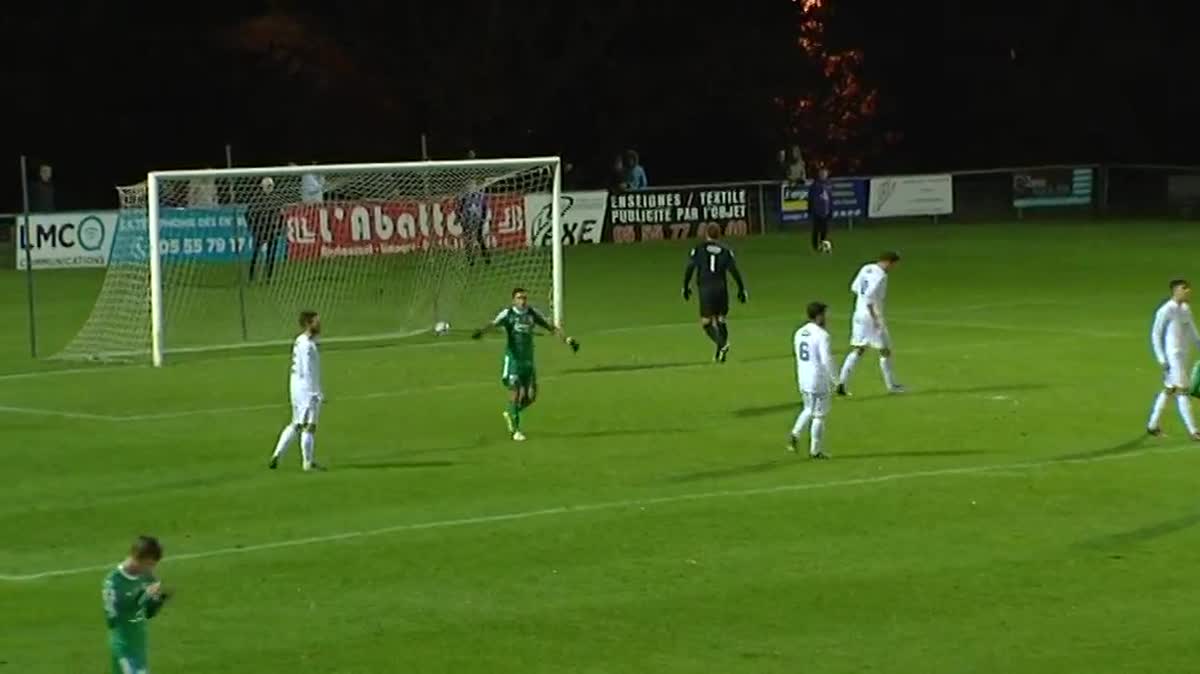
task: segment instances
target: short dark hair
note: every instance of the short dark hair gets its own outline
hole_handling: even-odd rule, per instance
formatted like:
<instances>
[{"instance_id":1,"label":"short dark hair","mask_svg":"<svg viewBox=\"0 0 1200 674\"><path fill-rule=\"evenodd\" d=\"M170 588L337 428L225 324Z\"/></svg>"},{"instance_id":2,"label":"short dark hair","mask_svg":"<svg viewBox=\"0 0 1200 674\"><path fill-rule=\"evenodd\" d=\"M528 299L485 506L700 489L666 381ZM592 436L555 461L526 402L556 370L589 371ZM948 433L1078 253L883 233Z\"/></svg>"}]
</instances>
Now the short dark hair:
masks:
<instances>
[{"instance_id":1,"label":"short dark hair","mask_svg":"<svg viewBox=\"0 0 1200 674\"><path fill-rule=\"evenodd\" d=\"M527 290L522 287L515 287L512 292L512 298L519 294L523 293L527 294Z\"/></svg>"},{"instance_id":2,"label":"short dark hair","mask_svg":"<svg viewBox=\"0 0 1200 674\"><path fill-rule=\"evenodd\" d=\"M155 537L147 535L142 535L137 537L131 546L130 551L130 557L136 560L149 560L160 561L163 555L163 549L160 543Z\"/></svg>"},{"instance_id":3,"label":"short dark hair","mask_svg":"<svg viewBox=\"0 0 1200 674\"><path fill-rule=\"evenodd\" d=\"M895 251L889 250L882 252L879 256L879 261L885 261L893 263L898 262L901 258L900 254Z\"/></svg>"},{"instance_id":4,"label":"short dark hair","mask_svg":"<svg viewBox=\"0 0 1200 674\"><path fill-rule=\"evenodd\" d=\"M1182 287L1190 287L1190 283L1184 279L1174 279L1170 281L1169 286L1173 293L1177 288Z\"/></svg>"},{"instance_id":5,"label":"short dark hair","mask_svg":"<svg viewBox=\"0 0 1200 674\"><path fill-rule=\"evenodd\" d=\"M704 230L704 234L707 238L715 240L720 238L721 234L721 230L719 225L715 223L709 223Z\"/></svg>"},{"instance_id":6,"label":"short dark hair","mask_svg":"<svg viewBox=\"0 0 1200 674\"><path fill-rule=\"evenodd\" d=\"M313 310L304 310L300 312L298 321L301 328L308 328L319 313Z\"/></svg>"},{"instance_id":7,"label":"short dark hair","mask_svg":"<svg viewBox=\"0 0 1200 674\"><path fill-rule=\"evenodd\" d=\"M813 301L807 305L807 315L810 320L814 320L819 316L825 314L827 310L827 305L818 301Z\"/></svg>"}]
</instances>

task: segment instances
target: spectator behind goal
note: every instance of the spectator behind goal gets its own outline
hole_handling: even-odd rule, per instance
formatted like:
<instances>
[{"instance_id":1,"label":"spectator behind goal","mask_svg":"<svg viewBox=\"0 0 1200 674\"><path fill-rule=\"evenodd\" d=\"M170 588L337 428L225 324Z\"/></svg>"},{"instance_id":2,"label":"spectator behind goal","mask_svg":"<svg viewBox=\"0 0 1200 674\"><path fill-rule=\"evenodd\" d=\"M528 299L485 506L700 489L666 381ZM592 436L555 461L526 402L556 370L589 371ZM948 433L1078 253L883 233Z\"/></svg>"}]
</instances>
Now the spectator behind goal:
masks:
<instances>
[{"instance_id":1,"label":"spectator behind goal","mask_svg":"<svg viewBox=\"0 0 1200 674\"><path fill-rule=\"evenodd\" d=\"M803 183L807 181L807 168L799 145L792 145L791 152L787 166L787 180L792 183Z\"/></svg>"},{"instance_id":2,"label":"spectator behind goal","mask_svg":"<svg viewBox=\"0 0 1200 674\"><path fill-rule=\"evenodd\" d=\"M280 205L275 202L275 180L269 176L262 178L257 190L252 189L246 202L247 208L246 214L247 224L253 239L248 274L250 282L254 280L257 265L260 253L265 253L266 271L266 278L268 282L272 279L279 240L284 232L284 224Z\"/></svg>"},{"instance_id":3,"label":"spectator behind goal","mask_svg":"<svg viewBox=\"0 0 1200 674\"><path fill-rule=\"evenodd\" d=\"M625 151L623 164L625 173L625 185L627 190L642 190L648 188L648 182L645 170L641 165L639 156L636 151L632 149Z\"/></svg>"}]
</instances>

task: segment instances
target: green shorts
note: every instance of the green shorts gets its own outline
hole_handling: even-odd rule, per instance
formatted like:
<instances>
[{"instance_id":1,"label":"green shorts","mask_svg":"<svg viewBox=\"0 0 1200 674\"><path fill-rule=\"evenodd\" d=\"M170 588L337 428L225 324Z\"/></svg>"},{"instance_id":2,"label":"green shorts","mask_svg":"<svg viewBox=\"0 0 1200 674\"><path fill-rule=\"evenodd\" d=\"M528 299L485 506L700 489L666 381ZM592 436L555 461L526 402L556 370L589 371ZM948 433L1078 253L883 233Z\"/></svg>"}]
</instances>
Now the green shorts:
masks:
<instances>
[{"instance_id":1,"label":"green shorts","mask_svg":"<svg viewBox=\"0 0 1200 674\"><path fill-rule=\"evenodd\" d=\"M510 389L520 388L531 389L536 387L536 371L532 361L516 360L506 355L503 364L501 381L503 385Z\"/></svg>"},{"instance_id":2,"label":"green shorts","mask_svg":"<svg viewBox=\"0 0 1200 674\"><path fill-rule=\"evenodd\" d=\"M1200 398L1200 361L1196 362L1191 371L1191 374L1189 396Z\"/></svg>"},{"instance_id":3,"label":"green shorts","mask_svg":"<svg viewBox=\"0 0 1200 674\"><path fill-rule=\"evenodd\" d=\"M148 674L148 671L144 655L122 651L112 650L112 670L113 674Z\"/></svg>"}]
</instances>

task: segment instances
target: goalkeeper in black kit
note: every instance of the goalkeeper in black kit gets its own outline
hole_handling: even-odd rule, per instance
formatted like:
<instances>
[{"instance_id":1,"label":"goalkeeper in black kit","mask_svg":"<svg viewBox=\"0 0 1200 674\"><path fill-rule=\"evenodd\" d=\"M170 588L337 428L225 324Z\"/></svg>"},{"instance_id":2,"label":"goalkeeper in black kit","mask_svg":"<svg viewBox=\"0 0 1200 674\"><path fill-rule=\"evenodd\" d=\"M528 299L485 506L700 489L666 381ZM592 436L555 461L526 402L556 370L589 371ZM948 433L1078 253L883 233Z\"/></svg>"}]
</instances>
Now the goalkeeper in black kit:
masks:
<instances>
[{"instance_id":1,"label":"goalkeeper in black kit","mask_svg":"<svg viewBox=\"0 0 1200 674\"><path fill-rule=\"evenodd\" d=\"M691 249L683 283L683 296L686 302L692 295L691 281L694 273L697 277L701 326L705 333L716 345L714 360L722 364L726 361L729 350L729 335L727 323L729 300L726 275L731 274L738 287L737 295L739 302L746 303L748 296L743 279L737 267L732 250L719 241L720 227L712 223L705 229L705 242Z\"/></svg>"}]
</instances>

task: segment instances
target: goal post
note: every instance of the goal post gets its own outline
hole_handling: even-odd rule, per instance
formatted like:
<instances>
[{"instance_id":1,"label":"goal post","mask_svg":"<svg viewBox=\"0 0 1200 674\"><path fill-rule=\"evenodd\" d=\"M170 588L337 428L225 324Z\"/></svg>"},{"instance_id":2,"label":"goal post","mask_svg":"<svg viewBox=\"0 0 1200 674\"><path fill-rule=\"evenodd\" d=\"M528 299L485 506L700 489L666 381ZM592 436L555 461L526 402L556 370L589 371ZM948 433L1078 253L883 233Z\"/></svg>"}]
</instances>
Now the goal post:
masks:
<instances>
[{"instance_id":1,"label":"goal post","mask_svg":"<svg viewBox=\"0 0 1200 674\"><path fill-rule=\"evenodd\" d=\"M563 325L564 302L561 206L561 163L557 156L507 159L289 166L151 172L144 184L120 188L121 208L104 283L86 324L58 357L131 360L147 357L158 367L172 354L290 343L299 310L313 309L325 316L327 341L387 340L427 333L440 321L461 328L480 326L508 301L512 287L526 287L535 305L548 300L555 325Z\"/></svg>"}]
</instances>

